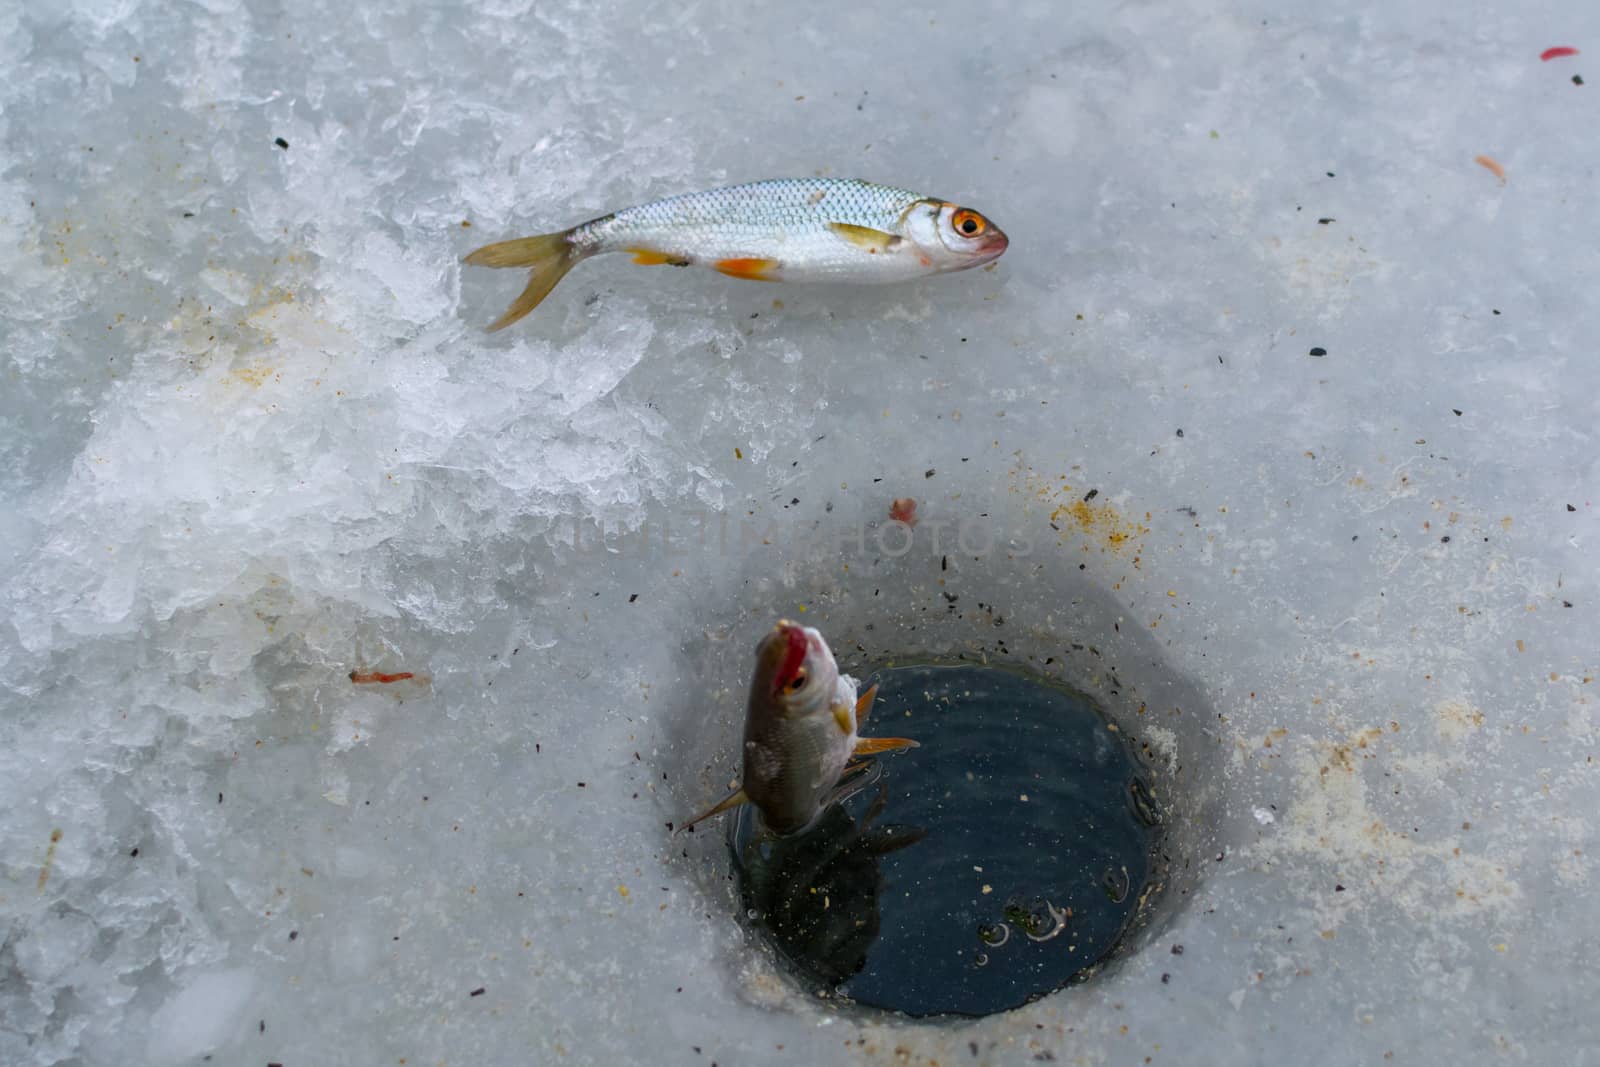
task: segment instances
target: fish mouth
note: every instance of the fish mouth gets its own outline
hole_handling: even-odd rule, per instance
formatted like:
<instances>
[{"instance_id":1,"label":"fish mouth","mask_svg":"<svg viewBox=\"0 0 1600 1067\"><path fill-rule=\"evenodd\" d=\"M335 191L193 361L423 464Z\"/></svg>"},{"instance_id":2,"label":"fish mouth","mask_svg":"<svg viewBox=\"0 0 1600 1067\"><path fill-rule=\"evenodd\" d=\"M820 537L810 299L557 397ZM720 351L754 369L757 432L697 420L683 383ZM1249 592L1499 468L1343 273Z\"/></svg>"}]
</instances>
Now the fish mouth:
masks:
<instances>
[{"instance_id":1,"label":"fish mouth","mask_svg":"<svg viewBox=\"0 0 1600 1067\"><path fill-rule=\"evenodd\" d=\"M768 679L768 686L772 694L776 695L791 681L804 662L810 646L809 636L805 628L787 619L780 619L763 640L758 650L758 659L761 673Z\"/></svg>"},{"instance_id":2,"label":"fish mouth","mask_svg":"<svg viewBox=\"0 0 1600 1067\"><path fill-rule=\"evenodd\" d=\"M1001 231L995 228L985 235L977 251L977 255L980 262L986 262L994 260L1004 253L1009 248L1009 238Z\"/></svg>"},{"instance_id":3,"label":"fish mouth","mask_svg":"<svg viewBox=\"0 0 1600 1067\"><path fill-rule=\"evenodd\" d=\"M954 260L953 269L962 270L983 266L999 258L1009 248L1009 238L1002 232L997 229L991 229L979 237L971 239L968 246L958 251L954 250Z\"/></svg>"}]
</instances>

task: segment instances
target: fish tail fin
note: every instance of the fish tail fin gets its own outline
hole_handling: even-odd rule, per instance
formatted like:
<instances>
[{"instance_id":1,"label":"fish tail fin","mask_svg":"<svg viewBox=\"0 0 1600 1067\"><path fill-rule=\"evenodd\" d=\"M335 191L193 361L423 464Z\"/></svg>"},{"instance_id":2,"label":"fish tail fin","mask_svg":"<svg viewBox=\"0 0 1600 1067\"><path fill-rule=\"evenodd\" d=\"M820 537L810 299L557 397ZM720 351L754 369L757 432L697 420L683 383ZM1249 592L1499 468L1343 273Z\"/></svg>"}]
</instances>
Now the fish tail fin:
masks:
<instances>
[{"instance_id":1,"label":"fish tail fin","mask_svg":"<svg viewBox=\"0 0 1600 1067\"><path fill-rule=\"evenodd\" d=\"M499 268L530 267L529 281L521 294L499 318L488 327L488 332L498 331L518 321L538 306L564 276L584 256L571 242L571 230L510 240L481 247L465 257L464 262L469 265Z\"/></svg>"},{"instance_id":2,"label":"fish tail fin","mask_svg":"<svg viewBox=\"0 0 1600 1067\"><path fill-rule=\"evenodd\" d=\"M700 822L738 806L748 802L748 798L742 787L737 787L710 808L692 818L677 829L674 834L681 834Z\"/></svg>"}]
</instances>

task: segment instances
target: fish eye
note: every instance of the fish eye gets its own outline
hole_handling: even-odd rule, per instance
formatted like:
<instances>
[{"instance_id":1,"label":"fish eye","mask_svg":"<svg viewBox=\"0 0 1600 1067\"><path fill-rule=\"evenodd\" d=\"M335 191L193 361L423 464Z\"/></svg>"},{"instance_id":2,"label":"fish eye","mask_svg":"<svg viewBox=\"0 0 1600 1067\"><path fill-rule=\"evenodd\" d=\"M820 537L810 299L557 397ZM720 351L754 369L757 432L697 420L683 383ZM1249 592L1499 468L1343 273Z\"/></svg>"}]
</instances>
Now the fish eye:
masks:
<instances>
[{"instance_id":1,"label":"fish eye","mask_svg":"<svg viewBox=\"0 0 1600 1067\"><path fill-rule=\"evenodd\" d=\"M986 222L980 214L964 209L956 212L952 218L952 223L955 229L961 234L968 237L973 237L982 233L986 228Z\"/></svg>"},{"instance_id":2,"label":"fish eye","mask_svg":"<svg viewBox=\"0 0 1600 1067\"><path fill-rule=\"evenodd\" d=\"M800 668L785 688L792 693L799 692L806 686L808 679L808 674L804 668Z\"/></svg>"}]
</instances>

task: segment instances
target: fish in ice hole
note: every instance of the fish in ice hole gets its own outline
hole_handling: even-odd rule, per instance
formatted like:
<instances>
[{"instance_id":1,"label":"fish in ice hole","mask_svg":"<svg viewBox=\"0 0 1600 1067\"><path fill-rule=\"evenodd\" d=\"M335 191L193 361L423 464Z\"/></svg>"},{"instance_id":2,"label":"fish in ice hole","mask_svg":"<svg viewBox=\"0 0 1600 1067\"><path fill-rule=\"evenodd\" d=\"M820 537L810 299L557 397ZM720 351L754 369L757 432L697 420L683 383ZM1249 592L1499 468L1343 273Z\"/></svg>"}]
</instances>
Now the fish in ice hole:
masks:
<instances>
[{"instance_id":1,"label":"fish in ice hole","mask_svg":"<svg viewBox=\"0 0 1600 1067\"><path fill-rule=\"evenodd\" d=\"M916 741L903 738L861 738L857 732L874 702L876 685L858 696L857 680L841 673L826 641L817 630L783 619L759 642L747 705L741 783L716 804L684 824L679 833L705 819L747 802L757 807L767 827L782 836L808 828L831 803L850 792L864 763L850 764L851 759L919 747Z\"/></svg>"}]
</instances>

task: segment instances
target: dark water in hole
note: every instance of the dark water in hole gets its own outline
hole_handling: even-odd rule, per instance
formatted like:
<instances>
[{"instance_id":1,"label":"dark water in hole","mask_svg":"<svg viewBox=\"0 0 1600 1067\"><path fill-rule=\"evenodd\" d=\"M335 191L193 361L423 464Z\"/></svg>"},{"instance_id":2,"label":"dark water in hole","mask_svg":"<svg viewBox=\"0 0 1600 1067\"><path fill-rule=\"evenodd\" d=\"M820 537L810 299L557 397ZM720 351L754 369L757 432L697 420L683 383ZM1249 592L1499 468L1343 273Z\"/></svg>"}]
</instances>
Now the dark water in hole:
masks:
<instances>
[{"instance_id":1,"label":"dark water in hole","mask_svg":"<svg viewBox=\"0 0 1600 1067\"><path fill-rule=\"evenodd\" d=\"M912 666L876 672L880 691L863 735L915 737L922 748L876 759L878 770L867 784L803 834L781 839L766 834L746 807L730 832L741 893L750 918L810 985L871 1005L915 1015L982 1015L1018 1006L1062 986L1112 950L1139 902L1159 832L1147 790L1124 742L1087 698L1013 671L965 666Z\"/></svg>"}]
</instances>

